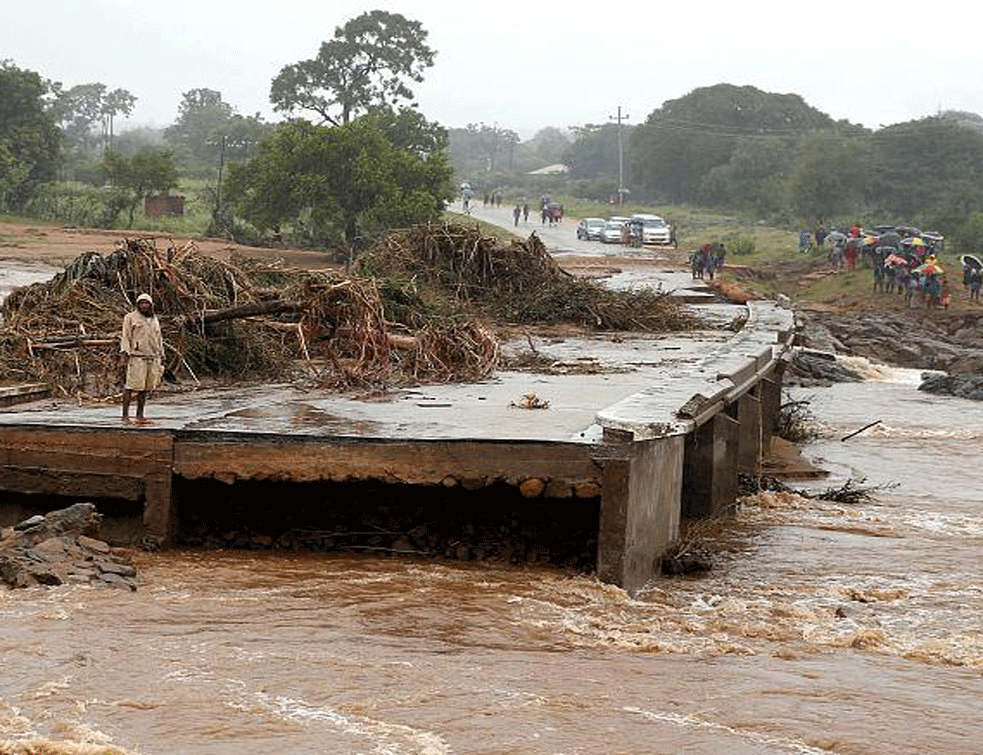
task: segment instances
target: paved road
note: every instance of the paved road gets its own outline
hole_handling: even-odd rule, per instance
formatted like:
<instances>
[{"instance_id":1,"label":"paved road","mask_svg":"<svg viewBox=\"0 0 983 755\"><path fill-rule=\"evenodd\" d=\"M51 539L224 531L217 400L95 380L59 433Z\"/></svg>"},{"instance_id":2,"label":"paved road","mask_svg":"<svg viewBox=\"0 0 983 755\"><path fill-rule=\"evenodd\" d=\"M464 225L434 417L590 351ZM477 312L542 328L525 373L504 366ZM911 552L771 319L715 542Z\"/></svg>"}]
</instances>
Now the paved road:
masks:
<instances>
[{"instance_id":1,"label":"paved road","mask_svg":"<svg viewBox=\"0 0 983 755\"><path fill-rule=\"evenodd\" d=\"M476 206L472 199L471 216L507 229L522 235L526 235L535 230L551 252L559 254L566 253L612 256L632 256L665 262L667 266L674 266L671 260L664 256L663 251L656 248L631 249L619 244L605 244L595 241L581 241L576 238L577 218L566 217L562 222L554 226L542 223L538 212L531 211L529 221L525 223L521 218L517 227L514 222L513 206L485 207L479 201ZM459 200L450 209L456 212L464 212Z\"/></svg>"},{"instance_id":2,"label":"paved road","mask_svg":"<svg viewBox=\"0 0 983 755\"><path fill-rule=\"evenodd\" d=\"M606 244L596 241L583 241L576 238L577 219L568 217L556 225L542 224L538 212L535 217L531 213L528 223L521 220L515 225L511 206L485 207L472 201L470 216L523 235L535 231L553 255L560 257L567 255L631 258L651 262L651 266L637 269L626 269L608 279L606 285L615 288L646 286L681 292L685 289L685 295L688 300L713 300L703 281L694 281L687 268L667 255L673 254L673 250L653 248L634 249L618 244ZM454 212L464 212L459 200L451 208Z\"/></svg>"}]
</instances>

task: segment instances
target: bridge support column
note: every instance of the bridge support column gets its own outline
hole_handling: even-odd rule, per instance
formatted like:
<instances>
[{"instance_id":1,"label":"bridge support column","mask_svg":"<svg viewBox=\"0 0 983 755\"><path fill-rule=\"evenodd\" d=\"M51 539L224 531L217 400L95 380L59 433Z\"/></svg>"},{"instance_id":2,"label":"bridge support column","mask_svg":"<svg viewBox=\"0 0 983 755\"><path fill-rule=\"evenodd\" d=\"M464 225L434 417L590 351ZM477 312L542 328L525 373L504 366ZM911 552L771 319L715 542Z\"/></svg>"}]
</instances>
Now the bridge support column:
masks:
<instances>
[{"instance_id":1,"label":"bridge support column","mask_svg":"<svg viewBox=\"0 0 983 755\"><path fill-rule=\"evenodd\" d=\"M668 544L678 536L685 436L671 436L645 441L624 443L612 448L608 458L597 460L603 465L601 510L598 544L598 577L603 581L616 584L629 591L638 590L658 573L660 560Z\"/></svg>"},{"instance_id":2,"label":"bridge support column","mask_svg":"<svg viewBox=\"0 0 983 755\"><path fill-rule=\"evenodd\" d=\"M682 515L691 518L707 517L715 515L736 501L738 494L738 460L740 425L736 419L721 411L686 437L683 471L682 506Z\"/></svg>"},{"instance_id":3,"label":"bridge support column","mask_svg":"<svg viewBox=\"0 0 983 755\"><path fill-rule=\"evenodd\" d=\"M778 361L773 370L760 383L760 390L762 425L762 439L765 452L770 448L771 439L777 422L780 410L782 397L782 386L786 362Z\"/></svg>"},{"instance_id":4,"label":"bridge support column","mask_svg":"<svg viewBox=\"0 0 983 755\"><path fill-rule=\"evenodd\" d=\"M737 411L739 426L738 468L740 472L753 473L757 470L763 451L762 420L762 403L758 393L760 389L757 384L737 400Z\"/></svg>"},{"instance_id":5,"label":"bridge support column","mask_svg":"<svg viewBox=\"0 0 983 755\"><path fill-rule=\"evenodd\" d=\"M175 509L173 504L172 481L172 471L168 469L149 475L145 478L144 497L145 498L143 520L146 535L156 540L161 545L167 545L171 543L176 535L177 525L174 515Z\"/></svg>"}]
</instances>

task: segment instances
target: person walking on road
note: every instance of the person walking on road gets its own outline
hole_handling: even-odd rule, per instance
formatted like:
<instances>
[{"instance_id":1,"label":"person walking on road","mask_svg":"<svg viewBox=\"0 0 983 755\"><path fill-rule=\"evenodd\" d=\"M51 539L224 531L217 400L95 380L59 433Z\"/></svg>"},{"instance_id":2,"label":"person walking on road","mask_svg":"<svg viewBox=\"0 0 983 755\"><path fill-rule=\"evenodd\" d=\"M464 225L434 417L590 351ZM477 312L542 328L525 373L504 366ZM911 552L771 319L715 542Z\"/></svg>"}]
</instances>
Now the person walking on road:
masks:
<instances>
[{"instance_id":1,"label":"person walking on road","mask_svg":"<svg viewBox=\"0 0 983 755\"><path fill-rule=\"evenodd\" d=\"M528 202L523 204L522 210L523 216L523 220L526 224L528 222L529 214L530 210Z\"/></svg>"},{"instance_id":2,"label":"person walking on road","mask_svg":"<svg viewBox=\"0 0 983 755\"><path fill-rule=\"evenodd\" d=\"M514 222L514 226L518 226L520 216L522 212L522 209L519 204L516 204L513 210Z\"/></svg>"},{"instance_id":3,"label":"person walking on road","mask_svg":"<svg viewBox=\"0 0 983 755\"><path fill-rule=\"evenodd\" d=\"M121 333L119 367L125 369L125 380L122 401L122 420L129 424L129 410L132 394L136 392L136 424L145 424L144 409L147 395L158 387L162 376L163 342L159 321L154 312L153 300L147 293L141 293L136 299L136 309L124 316Z\"/></svg>"}]
</instances>

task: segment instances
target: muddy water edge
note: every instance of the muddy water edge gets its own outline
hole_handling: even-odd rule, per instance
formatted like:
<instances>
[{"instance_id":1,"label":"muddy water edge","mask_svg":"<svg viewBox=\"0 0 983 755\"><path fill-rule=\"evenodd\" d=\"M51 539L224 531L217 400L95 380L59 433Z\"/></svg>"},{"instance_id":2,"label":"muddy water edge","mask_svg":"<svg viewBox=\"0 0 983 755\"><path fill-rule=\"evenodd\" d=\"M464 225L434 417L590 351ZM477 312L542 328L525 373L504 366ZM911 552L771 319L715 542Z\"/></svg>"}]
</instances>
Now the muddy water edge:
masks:
<instances>
[{"instance_id":1,"label":"muddy water edge","mask_svg":"<svg viewBox=\"0 0 983 755\"><path fill-rule=\"evenodd\" d=\"M719 564L708 577L660 580L635 597L585 576L550 569L365 557L185 550L139 557L141 589L134 593L71 586L0 593L0 740L62 742L49 752L78 752L73 743L90 743L91 751L157 754L325 753L983 753L983 588L980 553L983 537L978 468L983 452L983 409L972 402L918 393L911 372L872 370L868 382L805 391L824 429L806 454L833 471L832 486L851 476L901 484L859 505L834 504L777 493L748 498L718 546ZM882 424L845 443L839 438L876 418Z\"/></svg>"}]
</instances>

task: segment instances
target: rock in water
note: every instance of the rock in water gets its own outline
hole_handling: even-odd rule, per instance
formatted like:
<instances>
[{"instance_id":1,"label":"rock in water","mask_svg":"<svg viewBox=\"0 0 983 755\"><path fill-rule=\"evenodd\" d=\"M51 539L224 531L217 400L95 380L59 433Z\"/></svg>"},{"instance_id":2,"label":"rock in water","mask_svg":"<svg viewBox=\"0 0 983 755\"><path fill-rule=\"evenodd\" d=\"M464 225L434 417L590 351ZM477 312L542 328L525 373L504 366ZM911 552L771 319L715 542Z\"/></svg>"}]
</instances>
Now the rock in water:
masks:
<instances>
[{"instance_id":1,"label":"rock in water","mask_svg":"<svg viewBox=\"0 0 983 755\"><path fill-rule=\"evenodd\" d=\"M41 516L33 517L4 532L0 540L0 580L12 587L28 587L40 585L57 586L65 583L80 584L91 583L136 589L136 570L127 558L104 542L95 538L101 518L93 504L82 503Z\"/></svg>"},{"instance_id":2,"label":"rock in water","mask_svg":"<svg viewBox=\"0 0 983 755\"><path fill-rule=\"evenodd\" d=\"M863 380L861 375L838 362L834 354L810 350L800 349L795 353L789 370L787 383L807 386L826 385L844 382L859 382Z\"/></svg>"},{"instance_id":3,"label":"rock in water","mask_svg":"<svg viewBox=\"0 0 983 755\"><path fill-rule=\"evenodd\" d=\"M983 401L983 375L973 374L926 374L922 376L922 381L919 390L934 394L949 395L972 400Z\"/></svg>"}]
</instances>

